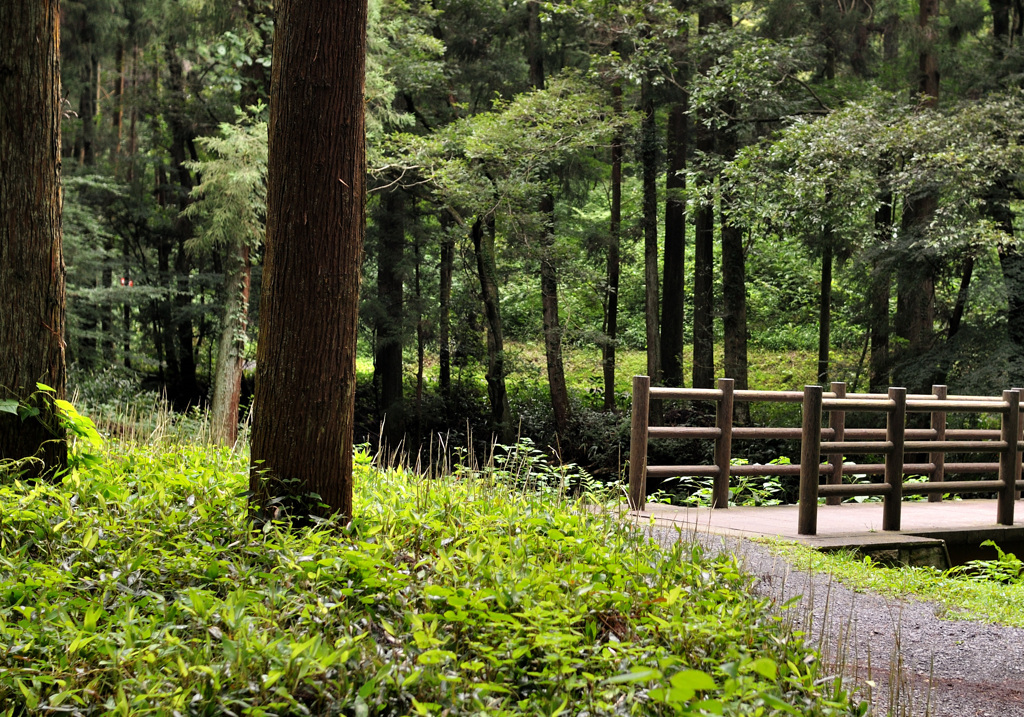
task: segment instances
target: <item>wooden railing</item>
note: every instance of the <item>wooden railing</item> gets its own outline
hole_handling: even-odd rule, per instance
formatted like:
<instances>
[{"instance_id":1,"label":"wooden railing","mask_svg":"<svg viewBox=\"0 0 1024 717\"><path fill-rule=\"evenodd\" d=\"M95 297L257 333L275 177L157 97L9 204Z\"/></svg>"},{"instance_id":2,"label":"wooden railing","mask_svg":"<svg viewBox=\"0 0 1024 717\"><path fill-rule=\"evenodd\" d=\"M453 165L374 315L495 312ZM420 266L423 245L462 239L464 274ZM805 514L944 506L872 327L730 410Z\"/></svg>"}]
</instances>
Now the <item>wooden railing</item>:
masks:
<instances>
[{"instance_id":1,"label":"wooden railing","mask_svg":"<svg viewBox=\"0 0 1024 717\"><path fill-rule=\"evenodd\" d=\"M734 390L733 379L718 379L718 389L686 389L651 387L648 376L634 376L628 498L633 510L646 507L646 477L692 476L713 478L712 503L714 508L727 508L730 476L768 476L799 475L799 534L816 535L818 497L825 497L827 504L839 504L844 497L881 496L883 500L883 530L900 530L902 495L925 494L934 502L946 494L997 492L997 522L1004 525L1013 525L1015 500L1024 484L1021 478L1021 452L1024 448L1024 426L1020 414L1020 389L1005 390L1000 397L948 396L946 386L934 385L931 394L907 394L905 388L891 387L886 394L846 394L845 383L835 382L826 393L821 386L806 386L803 392ZM651 465L647 463L648 441L652 438L715 440L714 465ZM649 426L650 400L714 401L717 407L715 427ZM734 440L785 439L801 441L799 465L731 465ZM755 401L802 403L802 428L733 426L734 403ZM1001 416L1000 429L946 429L948 413L987 413ZM846 415L851 412L886 413L886 428L846 428ZM945 462L946 453L998 454L998 462ZM906 429L906 413L930 413L930 428ZM845 455L883 455L883 464L844 463ZM842 476L852 474L885 476L880 483L843 483ZM997 473L996 480L945 480L948 475ZM905 463L907 453L927 453L926 463ZM927 475L928 483L904 483L906 475ZM828 428L822 428L823 413L828 412Z\"/></svg>"}]
</instances>

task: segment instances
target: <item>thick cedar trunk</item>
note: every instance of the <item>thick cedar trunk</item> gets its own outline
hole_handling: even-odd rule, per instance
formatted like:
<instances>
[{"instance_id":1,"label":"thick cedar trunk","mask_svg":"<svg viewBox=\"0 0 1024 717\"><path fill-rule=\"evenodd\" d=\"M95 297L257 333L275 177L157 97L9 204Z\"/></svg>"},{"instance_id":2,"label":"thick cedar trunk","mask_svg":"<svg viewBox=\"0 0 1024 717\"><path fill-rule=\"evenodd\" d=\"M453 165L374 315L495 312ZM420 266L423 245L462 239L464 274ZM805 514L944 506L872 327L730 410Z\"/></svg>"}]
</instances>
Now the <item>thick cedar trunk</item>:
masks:
<instances>
[{"instance_id":1,"label":"thick cedar trunk","mask_svg":"<svg viewBox=\"0 0 1024 717\"><path fill-rule=\"evenodd\" d=\"M640 147L640 158L642 169L643 206L642 217L644 239L645 313L647 370L653 385L661 384L661 367L659 321L659 286L657 220L657 153L656 122L653 98L653 88L649 79L645 79L641 86L642 117Z\"/></svg>"},{"instance_id":2,"label":"thick cedar trunk","mask_svg":"<svg viewBox=\"0 0 1024 717\"><path fill-rule=\"evenodd\" d=\"M381 202L377 222L379 228L380 246L378 259L377 290L380 311L376 325L374 383L379 392L379 406L378 421L383 423L383 438L390 449L397 448L404 438L405 420L403 401L403 333L404 289L403 273L405 236L405 196L402 190L396 189L386 193Z\"/></svg>"},{"instance_id":3,"label":"thick cedar trunk","mask_svg":"<svg viewBox=\"0 0 1024 717\"><path fill-rule=\"evenodd\" d=\"M59 3L55 0L5 0L0 6L0 133L0 339L0 400L24 401L36 391L36 381L54 387L57 398L65 398L65 269L62 252L60 170ZM0 412L0 459L15 459L37 455L43 460L28 466L29 473L36 475L58 471L66 465L66 443L47 405L43 402L41 418L56 428L53 434L38 419L23 420L7 412Z\"/></svg>"},{"instance_id":4,"label":"thick cedar trunk","mask_svg":"<svg viewBox=\"0 0 1024 717\"><path fill-rule=\"evenodd\" d=\"M440 299L439 314L439 381L442 395L449 396L451 387L451 357L450 334L451 298L454 263L454 241L446 235L441 244L439 273L440 277L439 286Z\"/></svg>"},{"instance_id":5,"label":"thick cedar trunk","mask_svg":"<svg viewBox=\"0 0 1024 717\"><path fill-rule=\"evenodd\" d=\"M819 385L825 386L829 385L830 338L833 252L831 241L831 231L827 231L821 259L821 280L819 302L819 332L817 381Z\"/></svg>"},{"instance_id":6,"label":"thick cedar trunk","mask_svg":"<svg viewBox=\"0 0 1024 717\"><path fill-rule=\"evenodd\" d=\"M621 205L622 193L622 147L623 139L621 133L617 133L613 140L611 150L611 198L608 252L607 256L604 342L602 348L602 357L604 384L604 410L615 410L615 391L616 351L618 316L618 297L620 274ZM613 101L613 112L617 115L621 114L621 84L616 82L612 89Z\"/></svg>"},{"instance_id":7,"label":"thick cedar trunk","mask_svg":"<svg viewBox=\"0 0 1024 717\"><path fill-rule=\"evenodd\" d=\"M546 220L544 224L545 236L541 248L540 267L543 328L548 380L556 430L561 436L567 431L570 411L567 386L564 373L562 351L562 330L559 318L558 287L557 269L552 255L554 236L553 218L554 214L554 204L551 195L546 195L542 200L540 209Z\"/></svg>"},{"instance_id":8,"label":"thick cedar trunk","mask_svg":"<svg viewBox=\"0 0 1024 717\"><path fill-rule=\"evenodd\" d=\"M248 246L229 247L226 258L225 275L225 299L213 387L213 393L210 415L212 440L222 445L233 446L238 438L238 415L244 359L243 353L248 319L248 310L251 281L251 271Z\"/></svg>"},{"instance_id":9,"label":"thick cedar trunk","mask_svg":"<svg viewBox=\"0 0 1024 717\"><path fill-rule=\"evenodd\" d=\"M267 241L261 302L250 482L252 513L265 519L275 513L274 497L283 497L285 509L297 513L351 517L355 364L360 271L365 218L364 82L367 0L337 3L326 0L278 0L275 29L269 135Z\"/></svg>"},{"instance_id":10,"label":"thick cedar trunk","mask_svg":"<svg viewBox=\"0 0 1024 717\"><path fill-rule=\"evenodd\" d=\"M491 412L492 422L501 441L511 441L511 411L509 405L505 381L503 335L493 238L489 232L485 232L481 219L476 219L470 232L477 261L478 274L480 279L482 297L488 326L487 335L488 367L486 375Z\"/></svg>"},{"instance_id":11,"label":"thick cedar trunk","mask_svg":"<svg viewBox=\"0 0 1024 717\"><path fill-rule=\"evenodd\" d=\"M685 94L681 101L673 105L669 112L667 138L668 155L667 160L665 224L663 268L663 298L661 322L661 357L664 384L670 386L683 386L683 335L685 315L684 305L685 228L686 224L685 209L687 130L687 104Z\"/></svg>"}]
</instances>

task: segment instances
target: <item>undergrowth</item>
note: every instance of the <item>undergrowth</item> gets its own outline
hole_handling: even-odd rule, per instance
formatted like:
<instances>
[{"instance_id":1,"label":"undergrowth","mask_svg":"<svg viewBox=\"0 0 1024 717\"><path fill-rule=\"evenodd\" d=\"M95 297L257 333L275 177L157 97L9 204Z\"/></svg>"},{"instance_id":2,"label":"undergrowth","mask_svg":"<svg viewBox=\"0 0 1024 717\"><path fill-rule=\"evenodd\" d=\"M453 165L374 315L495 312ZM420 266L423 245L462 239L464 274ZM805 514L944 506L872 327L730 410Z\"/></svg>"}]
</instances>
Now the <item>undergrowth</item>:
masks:
<instances>
[{"instance_id":1,"label":"undergrowth","mask_svg":"<svg viewBox=\"0 0 1024 717\"><path fill-rule=\"evenodd\" d=\"M565 474L549 473L542 491L516 471L455 469L444 478L428 479L399 468L376 470L365 453L357 456L355 518L348 526L330 521L299 531L280 524L253 531L246 516L247 463L237 453L189 443L150 446L110 441L102 459L65 477L63 482L30 484L0 473L0 714L191 714L195 715L622 714L857 715L840 680L828 673L784 612L750 592L751 582L731 557L712 557L686 541L660 548L607 508L565 496Z\"/></svg>"},{"instance_id":2,"label":"undergrowth","mask_svg":"<svg viewBox=\"0 0 1024 717\"><path fill-rule=\"evenodd\" d=\"M930 567L900 567L884 565L849 551L824 553L791 542L779 541L771 545L799 568L830 574L853 589L875 592L896 598L910 597L936 602L942 609L940 616L950 619L961 619L1024 627L1024 582L1019 581L1020 563L1012 554L1001 554L998 561L975 561L965 566L943 571Z\"/></svg>"}]
</instances>

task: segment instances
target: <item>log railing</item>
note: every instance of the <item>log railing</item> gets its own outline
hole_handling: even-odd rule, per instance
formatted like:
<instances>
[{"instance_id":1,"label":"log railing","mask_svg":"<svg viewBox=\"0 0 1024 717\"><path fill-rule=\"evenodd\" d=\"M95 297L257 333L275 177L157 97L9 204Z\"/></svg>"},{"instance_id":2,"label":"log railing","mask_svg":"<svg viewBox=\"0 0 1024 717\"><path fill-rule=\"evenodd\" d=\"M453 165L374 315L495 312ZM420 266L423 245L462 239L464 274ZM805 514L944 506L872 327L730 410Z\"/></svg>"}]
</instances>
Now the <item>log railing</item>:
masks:
<instances>
[{"instance_id":1,"label":"log railing","mask_svg":"<svg viewBox=\"0 0 1024 717\"><path fill-rule=\"evenodd\" d=\"M713 478L712 503L714 508L727 508L730 476L800 476L798 533L816 535L818 497L824 497L827 504L839 504L843 497L881 496L883 500L883 530L899 530L902 495L927 494L930 501L941 500L943 494L997 492L997 521L1004 525L1013 525L1014 502L1024 484L1021 478L1021 452L1024 448L1024 426L1020 414L1020 389L1005 390L1001 397L949 396L945 386L933 386L931 394L907 394L904 388L892 387L887 394L846 394L845 383L835 382L826 393L821 386L806 386L803 392L735 390L732 379L719 379L717 389L687 389L652 387L648 376L634 376L629 478L629 504L634 510L646 507L646 477L696 476ZM734 403L756 401L802 403L802 428L745 427L732 425ZM647 464L648 440L654 438L715 440L714 465L652 465ZM801 441L800 465L730 465L734 440L785 439ZM649 408L651 400L715 401L717 407L715 427L649 426ZM1001 429L947 429L946 420L948 413L987 413L1001 416ZM846 416L852 412L886 413L886 428L846 428ZM946 463L946 453L998 454L998 462ZM930 413L931 423L927 429L906 429L906 413ZM883 483L844 484L841 477L848 474L883 475ZM844 463L845 455L884 455L883 464ZM947 475L996 473L996 480L946 480ZM907 453L927 453L927 463L905 463ZM906 475L927 475L928 483L904 483ZM822 427L823 414L828 412L828 427Z\"/></svg>"}]
</instances>

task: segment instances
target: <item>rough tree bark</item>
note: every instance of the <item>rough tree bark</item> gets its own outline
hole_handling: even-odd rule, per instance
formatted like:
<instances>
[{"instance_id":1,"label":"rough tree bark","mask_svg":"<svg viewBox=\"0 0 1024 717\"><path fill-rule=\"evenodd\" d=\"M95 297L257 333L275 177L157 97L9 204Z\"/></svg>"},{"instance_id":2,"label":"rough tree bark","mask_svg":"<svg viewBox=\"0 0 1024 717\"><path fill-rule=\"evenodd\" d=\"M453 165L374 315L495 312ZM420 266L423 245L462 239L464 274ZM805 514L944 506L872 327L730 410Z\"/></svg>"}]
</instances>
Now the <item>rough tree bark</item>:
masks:
<instances>
[{"instance_id":1,"label":"rough tree bark","mask_svg":"<svg viewBox=\"0 0 1024 717\"><path fill-rule=\"evenodd\" d=\"M269 137L267 243L261 304L250 478L251 512L255 518L272 518L279 505L297 517L336 514L351 517L355 359L361 255L365 221L365 157L364 90L367 0L278 0L275 27Z\"/></svg>"},{"instance_id":2,"label":"rough tree bark","mask_svg":"<svg viewBox=\"0 0 1024 717\"><path fill-rule=\"evenodd\" d=\"M57 399L65 396L65 268L62 251L60 165L59 1L55 0L7 0L0 4L0 129L0 335L0 400L26 401L36 390L37 380L55 388ZM37 455L43 460L27 467L36 476L56 472L66 465L66 443L47 402L41 404L42 420L23 420L9 412L0 412L0 459L18 459ZM43 421L57 430L50 432Z\"/></svg>"},{"instance_id":3,"label":"rough tree bark","mask_svg":"<svg viewBox=\"0 0 1024 717\"><path fill-rule=\"evenodd\" d=\"M648 77L641 82L641 106L642 118L639 150L642 173L642 187L643 203L642 220L644 239L645 315L647 371L653 385L661 384L661 346L659 320L659 296L657 216L657 151L656 122L652 83ZM661 407L655 406L654 411Z\"/></svg>"}]
</instances>

